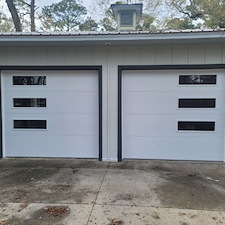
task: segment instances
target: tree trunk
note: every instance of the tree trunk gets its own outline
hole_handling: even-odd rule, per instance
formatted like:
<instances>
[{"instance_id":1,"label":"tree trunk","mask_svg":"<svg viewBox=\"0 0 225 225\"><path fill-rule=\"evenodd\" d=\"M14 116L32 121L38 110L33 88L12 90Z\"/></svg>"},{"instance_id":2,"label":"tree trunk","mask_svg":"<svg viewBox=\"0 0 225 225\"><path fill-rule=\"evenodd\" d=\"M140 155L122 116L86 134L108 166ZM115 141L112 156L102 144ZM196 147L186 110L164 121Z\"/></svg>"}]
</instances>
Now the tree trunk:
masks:
<instances>
[{"instance_id":1,"label":"tree trunk","mask_svg":"<svg viewBox=\"0 0 225 225\"><path fill-rule=\"evenodd\" d=\"M16 32L22 32L22 27L20 19L16 8L13 2L13 0L6 0L7 5L11 14L13 21Z\"/></svg>"},{"instance_id":2,"label":"tree trunk","mask_svg":"<svg viewBox=\"0 0 225 225\"><path fill-rule=\"evenodd\" d=\"M31 32L32 32L36 31L35 22L35 0L31 0L30 8L31 10L30 14L31 26Z\"/></svg>"}]
</instances>

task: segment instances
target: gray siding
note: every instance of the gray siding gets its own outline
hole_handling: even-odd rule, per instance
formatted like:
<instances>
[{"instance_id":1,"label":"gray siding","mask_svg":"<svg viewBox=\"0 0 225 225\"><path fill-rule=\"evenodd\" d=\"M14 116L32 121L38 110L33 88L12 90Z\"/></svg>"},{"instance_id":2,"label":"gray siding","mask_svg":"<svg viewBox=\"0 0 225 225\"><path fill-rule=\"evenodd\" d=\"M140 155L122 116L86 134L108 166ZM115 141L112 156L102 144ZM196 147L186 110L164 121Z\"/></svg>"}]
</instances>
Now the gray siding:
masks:
<instances>
[{"instance_id":1,"label":"gray siding","mask_svg":"<svg viewBox=\"0 0 225 225\"><path fill-rule=\"evenodd\" d=\"M35 47L31 48L17 47L0 47L0 65L44 65L42 66L50 65L99 65L108 66L105 64L107 58L104 56L110 57L110 64L114 60L120 59L119 64L134 65L160 65L165 64L169 65L174 64L197 64L220 63L224 63L225 59L225 48L221 45L211 45L207 46L185 46L163 47L104 47L94 48L88 47L66 47L62 48L58 47Z\"/></svg>"},{"instance_id":2,"label":"gray siding","mask_svg":"<svg viewBox=\"0 0 225 225\"><path fill-rule=\"evenodd\" d=\"M103 69L103 159L108 160L117 160L117 104L118 78L117 74L118 70L118 65L166 65L189 64L218 64L225 63L225 46L221 45L197 46L185 46L173 46L169 47L165 46L158 46L118 47L45 47L0 47L0 66L19 66L61 66L102 65Z\"/></svg>"}]
</instances>

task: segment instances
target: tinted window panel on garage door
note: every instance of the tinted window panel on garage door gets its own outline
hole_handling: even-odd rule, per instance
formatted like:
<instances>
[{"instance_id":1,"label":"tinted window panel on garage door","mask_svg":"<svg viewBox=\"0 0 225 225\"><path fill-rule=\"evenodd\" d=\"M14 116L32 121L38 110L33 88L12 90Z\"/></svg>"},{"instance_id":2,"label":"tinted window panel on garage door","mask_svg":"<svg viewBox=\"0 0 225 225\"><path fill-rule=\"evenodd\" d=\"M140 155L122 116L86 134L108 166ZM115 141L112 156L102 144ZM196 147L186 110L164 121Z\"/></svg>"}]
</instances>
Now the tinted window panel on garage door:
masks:
<instances>
[{"instance_id":1,"label":"tinted window panel on garage door","mask_svg":"<svg viewBox=\"0 0 225 225\"><path fill-rule=\"evenodd\" d=\"M183 131L181 130L186 131L215 131L215 122L211 122L207 121L208 122L202 121L179 121L178 124L178 130Z\"/></svg>"},{"instance_id":2,"label":"tinted window panel on garage door","mask_svg":"<svg viewBox=\"0 0 225 225\"><path fill-rule=\"evenodd\" d=\"M14 129L46 129L47 127L47 121L45 120L14 120Z\"/></svg>"},{"instance_id":3,"label":"tinted window panel on garage door","mask_svg":"<svg viewBox=\"0 0 225 225\"><path fill-rule=\"evenodd\" d=\"M184 85L201 85L212 84L216 84L217 82L217 75L180 75L179 78L179 84Z\"/></svg>"},{"instance_id":4,"label":"tinted window panel on garage door","mask_svg":"<svg viewBox=\"0 0 225 225\"><path fill-rule=\"evenodd\" d=\"M13 85L46 85L46 76L13 76Z\"/></svg>"},{"instance_id":5,"label":"tinted window panel on garage door","mask_svg":"<svg viewBox=\"0 0 225 225\"><path fill-rule=\"evenodd\" d=\"M13 101L13 106L16 107L46 107L46 98L14 98Z\"/></svg>"},{"instance_id":6,"label":"tinted window panel on garage door","mask_svg":"<svg viewBox=\"0 0 225 225\"><path fill-rule=\"evenodd\" d=\"M216 99L179 99L178 106L180 108L215 108L216 106Z\"/></svg>"}]
</instances>

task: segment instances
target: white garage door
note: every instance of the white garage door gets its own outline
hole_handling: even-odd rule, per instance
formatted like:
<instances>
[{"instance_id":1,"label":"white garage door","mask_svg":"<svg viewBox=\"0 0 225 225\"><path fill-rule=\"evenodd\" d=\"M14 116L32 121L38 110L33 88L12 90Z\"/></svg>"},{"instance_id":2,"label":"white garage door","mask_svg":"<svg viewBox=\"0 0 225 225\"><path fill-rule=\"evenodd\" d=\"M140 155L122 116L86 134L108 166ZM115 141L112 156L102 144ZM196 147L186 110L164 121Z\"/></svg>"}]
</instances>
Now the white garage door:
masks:
<instances>
[{"instance_id":1,"label":"white garage door","mask_svg":"<svg viewBox=\"0 0 225 225\"><path fill-rule=\"evenodd\" d=\"M127 158L185 160L203 160L224 161L224 156L225 91L225 77L223 71L213 70L200 71L187 70L183 71L124 71L122 78L122 157Z\"/></svg>"},{"instance_id":2,"label":"white garage door","mask_svg":"<svg viewBox=\"0 0 225 225\"><path fill-rule=\"evenodd\" d=\"M3 111L3 134L4 142L3 153L5 157L66 157L89 158L98 158L99 153L98 134L98 123L99 119L98 106L98 76L97 71L16 71L3 71L2 75Z\"/></svg>"}]
</instances>

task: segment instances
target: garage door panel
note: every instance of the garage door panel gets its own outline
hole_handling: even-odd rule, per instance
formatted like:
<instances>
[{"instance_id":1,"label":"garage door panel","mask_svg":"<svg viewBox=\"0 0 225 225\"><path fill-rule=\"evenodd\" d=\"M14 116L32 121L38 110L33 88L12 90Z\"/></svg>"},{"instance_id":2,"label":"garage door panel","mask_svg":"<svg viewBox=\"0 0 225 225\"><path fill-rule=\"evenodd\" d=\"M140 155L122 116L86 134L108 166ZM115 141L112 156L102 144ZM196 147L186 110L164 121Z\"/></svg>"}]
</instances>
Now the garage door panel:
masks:
<instances>
[{"instance_id":1,"label":"garage door panel","mask_svg":"<svg viewBox=\"0 0 225 225\"><path fill-rule=\"evenodd\" d=\"M48 104L50 114L51 112L53 113L57 111L59 113L87 113L98 113L98 93L96 92L74 92L64 93L60 92L56 94L51 94L49 95ZM60 103L61 106L59 110L57 106Z\"/></svg>"},{"instance_id":2,"label":"garage door panel","mask_svg":"<svg viewBox=\"0 0 225 225\"><path fill-rule=\"evenodd\" d=\"M54 90L61 91L87 91L93 91L97 92L98 90L98 80L96 79L97 75L97 72L93 71L80 71L71 74L71 72L66 72L61 74L59 73L57 77L57 80L54 79L54 76L48 76L47 84L48 88L48 91L56 91ZM67 75L71 78L70 79L66 79Z\"/></svg>"},{"instance_id":3,"label":"garage door panel","mask_svg":"<svg viewBox=\"0 0 225 225\"><path fill-rule=\"evenodd\" d=\"M126 104L123 109L124 114L129 113L146 113L144 114L151 113L156 113L164 111L167 113L174 113L176 112L177 100L176 94L168 92L162 92L164 93L158 92L124 92L123 99L123 101L127 103ZM167 109L167 111L164 110Z\"/></svg>"},{"instance_id":4,"label":"garage door panel","mask_svg":"<svg viewBox=\"0 0 225 225\"><path fill-rule=\"evenodd\" d=\"M152 71L123 71L122 82L122 145L123 157L128 158L162 159L193 160L209 160L222 161L224 157L223 151L224 151L225 101L225 80L224 71L220 70L198 70ZM188 79L186 84L182 79Z\"/></svg>"},{"instance_id":5,"label":"garage door panel","mask_svg":"<svg viewBox=\"0 0 225 225\"><path fill-rule=\"evenodd\" d=\"M224 116L215 117L207 115L194 115L191 120L190 115L183 115L181 118L176 115L146 115L140 114L138 115L124 115L123 120L123 130L124 136L162 136L160 137L167 136L179 136L183 135L190 136L218 137L223 137L224 131L224 126L223 122L224 120ZM178 131L178 121L210 121L215 122L215 131Z\"/></svg>"},{"instance_id":6,"label":"garage door panel","mask_svg":"<svg viewBox=\"0 0 225 225\"><path fill-rule=\"evenodd\" d=\"M199 160L220 161L223 156L223 151L220 147L223 142L223 138L207 138L203 137L189 138L182 137L178 138L164 137L165 138L159 137L124 137L124 143L123 148L128 149L123 153L123 158L131 158L144 159L148 158L155 159L181 160ZM196 150L196 146L200 146L202 147Z\"/></svg>"},{"instance_id":7,"label":"garage door panel","mask_svg":"<svg viewBox=\"0 0 225 225\"><path fill-rule=\"evenodd\" d=\"M3 141L4 146L4 156L25 157L67 157L98 158L99 152L98 136L99 128L98 77L97 71L4 71L2 76L3 100L3 108L4 112L3 119L4 132L5 136Z\"/></svg>"},{"instance_id":8,"label":"garage door panel","mask_svg":"<svg viewBox=\"0 0 225 225\"><path fill-rule=\"evenodd\" d=\"M87 158L98 158L98 137L88 136L57 136L57 139L53 136L41 136L35 135L31 140L30 136L22 135L24 136L6 136L6 141L9 143L7 147L7 151L5 154L6 157L66 157ZM20 150L15 152L15 148ZM88 155L86 154L88 150Z\"/></svg>"},{"instance_id":9,"label":"garage door panel","mask_svg":"<svg viewBox=\"0 0 225 225\"><path fill-rule=\"evenodd\" d=\"M142 91L168 91L173 90L173 87L166 85L166 83L171 83L175 84L172 86L176 86L178 83L178 76L176 77L171 77L166 74L162 74L159 76L163 78L165 82L164 82L156 76L158 74L157 72L153 74L155 75L153 79L149 76L149 73L138 73L129 74L128 72L124 72L123 79L123 89L125 92L128 91L137 91L135 92Z\"/></svg>"},{"instance_id":10,"label":"garage door panel","mask_svg":"<svg viewBox=\"0 0 225 225\"><path fill-rule=\"evenodd\" d=\"M94 91L92 92L32 92L32 94L27 94L27 92L11 92L5 93L5 112L8 113L15 113L13 112L25 113L29 112L30 114L37 113L60 113L98 113L98 93ZM17 107L13 108L13 99L17 98L42 98L46 99L46 107Z\"/></svg>"},{"instance_id":11,"label":"garage door panel","mask_svg":"<svg viewBox=\"0 0 225 225\"><path fill-rule=\"evenodd\" d=\"M38 114L32 114L34 115L26 114L21 115L19 114L14 114L12 119L12 115L6 115L5 119L6 123L6 134L8 134L12 133L12 135L34 135L38 132L43 134L41 135L96 135L96 131L98 127L98 114L57 114L46 115L45 117ZM47 128L45 131L36 129L31 130L29 129L13 129L13 120L46 120L47 122Z\"/></svg>"},{"instance_id":12,"label":"garage door panel","mask_svg":"<svg viewBox=\"0 0 225 225\"><path fill-rule=\"evenodd\" d=\"M189 93L187 92L180 94L180 92L124 92L123 97L123 102L127 103L123 106L123 113L126 114L126 113L133 114L137 113L150 114L183 114L187 112L192 114L196 114L196 109L198 114L206 114L225 113L225 107L223 103L225 102L225 98L222 96L216 97L220 94L214 92L212 93L205 93L193 92ZM179 108L178 105L179 99L214 99L216 103L216 108L188 108L190 109L184 108ZM221 112L216 111L219 106ZM186 112L183 111L186 110ZM225 92L224 95L225 97Z\"/></svg>"}]
</instances>

